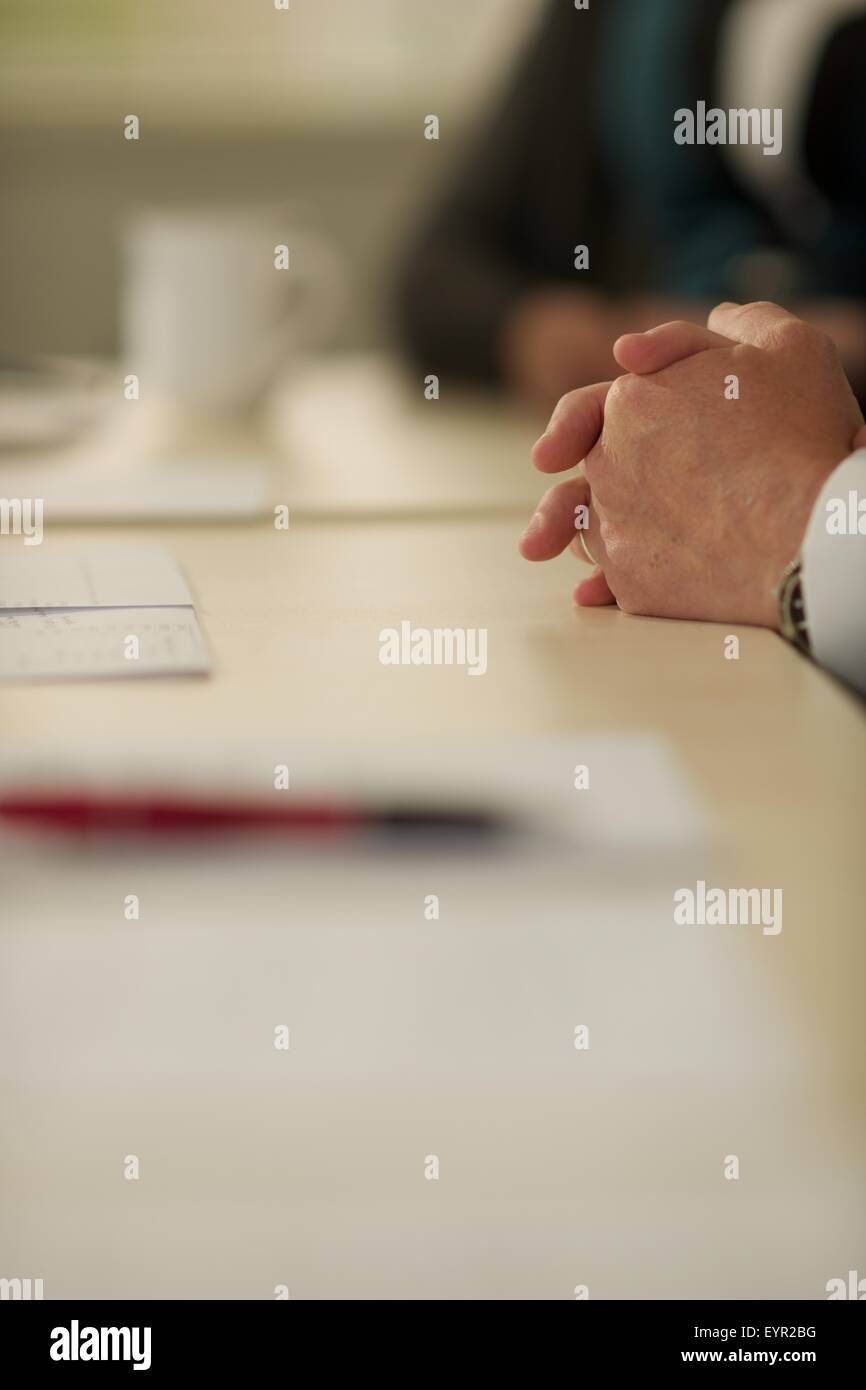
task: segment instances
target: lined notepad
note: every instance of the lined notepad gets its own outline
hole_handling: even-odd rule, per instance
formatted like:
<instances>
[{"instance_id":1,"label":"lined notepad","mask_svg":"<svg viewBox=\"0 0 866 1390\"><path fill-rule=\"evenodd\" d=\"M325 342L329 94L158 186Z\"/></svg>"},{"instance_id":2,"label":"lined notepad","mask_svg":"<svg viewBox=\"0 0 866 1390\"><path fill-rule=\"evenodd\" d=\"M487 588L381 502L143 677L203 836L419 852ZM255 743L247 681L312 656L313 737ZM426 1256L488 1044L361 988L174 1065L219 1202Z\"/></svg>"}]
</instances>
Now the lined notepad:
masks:
<instances>
[{"instance_id":1,"label":"lined notepad","mask_svg":"<svg viewBox=\"0 0 866 1390\"><path fill-rule=\"evenodd\" d=\"M187 583L171 555L159 547L35 547L0 550L0 679L24 679L155 676L173 674L206 674L210 664Z\"/></svg>"}]
</instances>

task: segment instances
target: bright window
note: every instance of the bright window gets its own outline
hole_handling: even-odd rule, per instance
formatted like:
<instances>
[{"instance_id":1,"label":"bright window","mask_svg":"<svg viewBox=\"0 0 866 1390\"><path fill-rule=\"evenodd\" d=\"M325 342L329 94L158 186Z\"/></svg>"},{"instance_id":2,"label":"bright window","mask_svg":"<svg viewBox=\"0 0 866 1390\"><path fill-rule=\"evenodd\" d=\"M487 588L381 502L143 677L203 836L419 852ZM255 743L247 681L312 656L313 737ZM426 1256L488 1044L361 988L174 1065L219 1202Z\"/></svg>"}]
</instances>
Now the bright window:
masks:
<instances>
[{"instance_id":1,"label":"bright window","mask_svg":"<svg viewBox=\"0 0 866 1390\"><path fill-rule=\"evenodd\" d=\"M277 10L273 0L0 0L0 119L97 124L131 111L162 123L208 124L251 122L362 125L392 123L422 110L460 116L484 95L488 83L539 11L541 0L289 0L289 11Z\"/></svg>"}]
</instances>

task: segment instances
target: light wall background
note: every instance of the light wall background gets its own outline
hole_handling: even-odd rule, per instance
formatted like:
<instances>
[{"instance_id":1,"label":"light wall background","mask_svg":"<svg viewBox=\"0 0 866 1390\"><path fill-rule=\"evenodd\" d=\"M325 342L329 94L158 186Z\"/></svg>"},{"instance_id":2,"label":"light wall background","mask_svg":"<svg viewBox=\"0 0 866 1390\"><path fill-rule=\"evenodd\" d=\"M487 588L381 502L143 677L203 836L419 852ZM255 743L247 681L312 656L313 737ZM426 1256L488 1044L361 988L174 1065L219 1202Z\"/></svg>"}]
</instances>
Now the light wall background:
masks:
<instances>
[{"instance_id":1,"label":"light wall background","mask_svg":"<svg viewBox=\"0 0 866 1390\"><path fill-rule=\"evenodd\" d=\"M130 205L203 199L298 199L301 220L311 223L343 250L352 291L337 346L377 345L388 339L387 285L408 230L428 204L541 7L540 0L291 0L287 13L262 0L0 0L0 352L17 355L44 352L112 353L117 346L118 230ZM133 112L142 122L139 142L123 139L123 118ZM440 142L423 139L423 120L431 112L441 118Z\"/></svg>"}]
</instances>

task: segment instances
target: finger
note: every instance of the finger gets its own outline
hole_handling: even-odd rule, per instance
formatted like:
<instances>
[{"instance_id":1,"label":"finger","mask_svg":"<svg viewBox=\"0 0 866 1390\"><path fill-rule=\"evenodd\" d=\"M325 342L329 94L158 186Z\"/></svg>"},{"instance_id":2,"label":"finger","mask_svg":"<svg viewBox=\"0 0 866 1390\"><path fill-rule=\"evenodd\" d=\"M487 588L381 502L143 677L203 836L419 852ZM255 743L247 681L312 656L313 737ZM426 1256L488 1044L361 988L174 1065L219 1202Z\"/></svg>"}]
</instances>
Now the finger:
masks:
<instances>
[{"instance_id":1,"label":"finger","mask_svg":"<svg viewBox=\"0 0 866 1390\"><path fill-rule=\"evenodd\" d=\"M550 473L563 471L579 464L598 440L603 426L605 399L612 383L606 382L574 390L560 400L554 410L546 431L534 446L532 454L534 466L541 472Z\"/></svg>"},{"instance_id":2,"label":"finger","mask_svg":"<svg viewBox=\"0 0 866 1390\"><path fill-rule=\"evenodd\" d=\"M682 359L711 348L730 346L730 340L700 325L681 320L667 323L643 333L626 334L617 340L613 349L615 359L625 370L635 374L645 374L659 371Z\"/></svg>"},{"instance_id":3,"label":"finger","mask_svg":"<svg viewBox=\"0 0 866 1390\"><path fill-rule=\"evenodd\" d=\"M802 321L781 306L765 301L760 301L743 305L727 302L717 305L708 315L708 329L740 343L747 343L760 347L773 345L783 327Z\"/></svg>"},{"instance_id":4,"label":"finger","mask_svg":"<svg viewBox=\"0 0 866 1390\"><path fill-rule=\"evenodd\" d=\"M575 538L576 521L583 519L583 514L576 511L580 507L590 507L590 487L585 477L579 476L556 485L548 490L542 498L535 513L519 543L519 551L524 558L533 561L548 560L562 553Z\"/></svg>"},{"instance_id":5,"label":"finger","mask_svg":"<svg viewBox=\"0 0 866 1390\"><path fill-rule=\"evenodd\" d=\"M856 434L852 442L852 451L854 451L862 448L866 448L866 424Z\"/></svg>"},{"instance_id":6,"label":"finger","mask_svg":"<svg viewBox=\"0 0 866 1390\"><path fill-rule=\"evenodd\" d=\"M603 606L615 603L615 599L607 584L602 569L597 569L591 577L580 582L574 590L574 600L580 606Z\"/></svg>"}]
</instances>

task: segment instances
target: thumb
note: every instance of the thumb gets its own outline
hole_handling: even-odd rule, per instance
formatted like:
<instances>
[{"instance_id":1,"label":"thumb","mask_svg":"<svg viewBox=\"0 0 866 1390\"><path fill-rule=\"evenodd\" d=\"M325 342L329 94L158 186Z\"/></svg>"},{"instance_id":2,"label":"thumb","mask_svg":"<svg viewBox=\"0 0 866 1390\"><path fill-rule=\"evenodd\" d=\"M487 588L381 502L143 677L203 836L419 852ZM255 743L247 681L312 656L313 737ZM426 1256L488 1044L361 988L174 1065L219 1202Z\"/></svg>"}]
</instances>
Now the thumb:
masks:
<instances>
[{"instance_id":1,"label":"thumb","mask_svg":"<svg viewBox=\"0 0 866 1390\"><path fill-rule=\"evenodd\" d=\"M862 448L866 448L866 425L864 425L855 435L852 442L852 452Z\"/></svg>"},{"instance_id":2,"label":"thumb","mask_svg":"<svg viewBox=\"0 0 866 1390\"><path fill-rule=\"evenodd\" d=\"M644 333L627 334L619 338L614 345L613 352L615 359L626 371L641 375L659 371L680 360L711 348L732 346L732 341L702 326L681 320L664 324Z\"/></svg>"}]
</instances>

